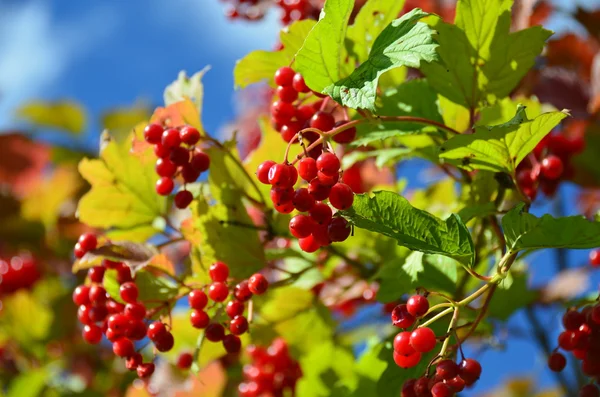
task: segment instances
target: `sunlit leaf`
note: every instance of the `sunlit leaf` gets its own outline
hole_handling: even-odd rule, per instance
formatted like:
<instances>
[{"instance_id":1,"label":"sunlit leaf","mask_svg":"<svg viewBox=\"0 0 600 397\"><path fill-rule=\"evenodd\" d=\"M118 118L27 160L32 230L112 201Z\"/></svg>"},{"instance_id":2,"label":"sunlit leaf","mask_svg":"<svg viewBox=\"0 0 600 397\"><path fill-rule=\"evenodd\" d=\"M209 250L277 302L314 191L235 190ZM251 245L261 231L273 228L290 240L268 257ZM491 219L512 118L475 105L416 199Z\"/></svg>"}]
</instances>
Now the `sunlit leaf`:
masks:
<instances>
[{"instance_id":1,"label":"sunlit leaf","mask_svg":"<svg viewBox=\"0 0 600 397\"><path fill-rule=\"evenodd\" d=\"M16 115L21 119L25 120L34 125L39 127L57 129L76 134L82 133L86 125L86 117L85 110L79 103L64 100L64 101L47 102L41 101L33 101L25 104L16 111Z\"/></svg>"}]
</instances>

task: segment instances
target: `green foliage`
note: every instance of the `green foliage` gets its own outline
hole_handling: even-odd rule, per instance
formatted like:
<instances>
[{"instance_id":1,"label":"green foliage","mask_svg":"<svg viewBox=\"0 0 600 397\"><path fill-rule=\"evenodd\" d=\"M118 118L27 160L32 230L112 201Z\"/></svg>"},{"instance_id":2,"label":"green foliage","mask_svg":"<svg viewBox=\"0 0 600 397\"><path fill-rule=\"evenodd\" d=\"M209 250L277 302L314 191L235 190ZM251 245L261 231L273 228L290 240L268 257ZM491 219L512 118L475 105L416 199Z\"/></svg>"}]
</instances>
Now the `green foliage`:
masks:
<instances>
[{"instance_id":1,"label":"green foliage","mask_svg":"<svg viewBox=\"0 0 600 397\"><path fill-rule=\"evenodd\" d=\"M381 191L375 193L373 197L366 195L356 195L352 209L343 211L343 215L357 227L377 232L396 239L399 245L405 246L413 250L431 254L439 254L451 257L465 264L470 265L473 259L473 243L469 232L458 216L453 215L444 221L424 211L414 208L404 197L391 192Z\"/></svg>"},{"instance_id":2,"label":"green foliage","mask_svg":"<svg viewBox=\"0 0 600 397\"><path fill-rule=\"evenodd\" d=\"M421 65L422 61L431 62L437 59L437 55L435 51L436 45L432 37L433 31L425 24L417 21L429 15L419 9L415 9L390 23L376 39L366 61L347 77L339 81L335 79L334 84L329 85L322 91L329 95L335 100L345 106L356 109L361 108L375 111L375 101L377 94L377 87L380 76L391 69L403 66L407 66L417 68Z\"/></svg>"},{"instance_id":3,"label":"green foliage","mask_svg":"<svg viewBox=\"0 0 600 397\"><path fill-rule=\"evenodd\" d=\"M45 368L40 368L20 375L13 380L7 392L6 397L37 397L41 395L48 381L50 375L48 370Z\"/></svg>"},{"instance_id":4,"label":"green foliage","mask_svg":"<svg viewBox=\"0 0 600 397\"><path fill-rule=\"evenodd\" d=\"M178 292L178 287L171 281L164 277L160 277L146 271L141 271L136 274L135 284L137 285L139 292L139 301L142 301L148 307L153 307L160 306L162 302L166 302L177 296ZM103 284L109 295L119 302L124 303L120 297L119 289L120 285L117 279L117 270L107 270L104 275Z\"/></svg>"},{"instance_id":5,"label":"green foliage","mask_svg":"<svg viewBox=\"0 0 600 397\"><path fill-rule=\"evenodd\" d=\"M297 391L299 395L321 396L326 397L331 396L334 388L341 382L352 382L356 376L353 370L354 364L354 358L352 352L329 341L319 344L319 349L313 349L305 356L301 359L300 363L303 370L303 376L300 380L297 387Z\"/></svg>"},{"instance_id":6,"label":"green foliage","mask_svg":"<svg viewBox=\"0 0 600 397\"><path fill-rule=\"evenodd\" d=\"M489 127L476 127L474 134L455 136L443 144L440 149L440 158L454 165L470 170L476 169L500 172L506 172L514 176L516 167L547 134L567 116L567 112L552 112L543 114L531 120L527 116L524 106L519 105L514 118L506 123Z\"/></svg>"},{"instance_id":7,"label":"green foliage","mask_svg":"<svg viewBox=\"0 0 600 397\"><path fill-rule=\"evenodd\" d=\"M17 117L26 121L38 127L55 129L75 134L80 134L85 130L87 116L83 107L78 103L71 101L58 101L52 102L36 101L32 101L19 108L16 113Z\"/></svg>"},{"instance_id":8,"label":"green foliage","mask_svg":"<svg viewBox=\"0 0 600 397\"><path fill-rule=\"evenodd\" d=\"M508 320L511 315L518 310L534 302L538 296L536 292L531 290L528 285L528 279L526 274L522 272L512 272L512 282L508 288L498 288L493 297L490 303L489 310L489 315L500 320L504 321ZM502 287L503 283L499 284Z\"/></svg>"},{"instance_id":9,"label":"green foliage","mask_svg":"<svg viewBox=\"0 0 600 397\"><path fill-rule=\"evenodd\" d=\"M511 252L549 248L592 249L600 246L600 222L589 221L584 216L576 216L555 218L547 213L540 218L524 211L524 205L520 204L503 217L502 224L508 248Z\"/></svg>"}]
</instances>

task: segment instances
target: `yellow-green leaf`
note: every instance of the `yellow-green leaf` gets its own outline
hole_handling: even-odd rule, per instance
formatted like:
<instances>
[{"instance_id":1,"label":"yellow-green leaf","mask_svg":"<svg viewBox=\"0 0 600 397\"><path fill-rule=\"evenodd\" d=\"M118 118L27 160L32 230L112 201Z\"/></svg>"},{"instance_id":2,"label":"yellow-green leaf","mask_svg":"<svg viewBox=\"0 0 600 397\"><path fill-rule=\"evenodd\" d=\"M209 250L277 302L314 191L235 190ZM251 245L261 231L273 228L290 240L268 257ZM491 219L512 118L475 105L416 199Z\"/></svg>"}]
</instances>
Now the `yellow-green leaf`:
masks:
<instances>
[{"instance_id":1,"label":"yellow-green leaf","mask_svg":"<svg viewBox=\"0 0 600 397\"><path fill-rule=\"evenodd\" d=\"M66 100L52 102L46 101L33 101L26 104L19 108L16 113L17 117L40 127L52 128L65 131L76 134L80 134L84 129L86 125L86 116L85 109L79 104L75 102Z\"/></svg>"}]
</instances>

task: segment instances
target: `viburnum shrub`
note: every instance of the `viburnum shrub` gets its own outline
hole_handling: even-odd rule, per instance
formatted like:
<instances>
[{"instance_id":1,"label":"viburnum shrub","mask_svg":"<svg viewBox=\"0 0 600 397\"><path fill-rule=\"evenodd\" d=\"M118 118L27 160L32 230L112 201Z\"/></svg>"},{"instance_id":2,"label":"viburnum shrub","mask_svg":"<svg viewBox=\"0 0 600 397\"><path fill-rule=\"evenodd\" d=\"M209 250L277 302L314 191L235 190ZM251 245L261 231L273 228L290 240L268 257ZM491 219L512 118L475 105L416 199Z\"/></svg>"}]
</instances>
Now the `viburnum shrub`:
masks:
<instances>
[{"instance_id":1,"label":"viburnum shrub","mask_svg":"<svg viewBox=\"0 0 600 397\"><path fill-rule=\"evenodd\" d=\"M600 205L587 205L586 217L541 213L566 184L589 185L597 163L592 140L574 127L584 122L531 95L543 52L551 32L539 27L509 30L510 1L459 0L454 23L399 1L326 0L319 21L308 19L321 6L311 1L282 1L285 25L279 51L253 52L238 62L234 71L236 87L268 82L270 103L257 117L262 139L243 144L253 150L243 158L235 144L249 137L236 133L222 142L202 127L202 73L178 79L165 90L165 104L125 139L104 135L99 159L84 159L78 168L92 188L80 199L77 214L92 231L82 234L74 247L75 271L88 271L85 280L72 292L85 342L110 346L123 367L135 372L151 392L153 371L201 371L217 358L230 392L237 389L240 396L324 395L357 396L448 397L502 376L496 365L491 372L470 344L511 344L511 328L501 325L523 308L546 354L550 369L558 373L569 366L579 373L577 385L558 374L563 395L595 396L600 375L600 310L597 286L590 292L572 286L568 274L536 291L529 287L532 274L549 272L526 267L535 250L556 249L562 262L567 248L590 250L585 276L600 263L600 222L591 215ZM555 326L542 326L533 308L547 304L567 309L556 345L548 347ZM260 17L268 1L235 1L231 16ZM418 157L419 174L405 172L406 162ZM361 310L379 304L379 310Z\"/></svg>"}]
</instances>

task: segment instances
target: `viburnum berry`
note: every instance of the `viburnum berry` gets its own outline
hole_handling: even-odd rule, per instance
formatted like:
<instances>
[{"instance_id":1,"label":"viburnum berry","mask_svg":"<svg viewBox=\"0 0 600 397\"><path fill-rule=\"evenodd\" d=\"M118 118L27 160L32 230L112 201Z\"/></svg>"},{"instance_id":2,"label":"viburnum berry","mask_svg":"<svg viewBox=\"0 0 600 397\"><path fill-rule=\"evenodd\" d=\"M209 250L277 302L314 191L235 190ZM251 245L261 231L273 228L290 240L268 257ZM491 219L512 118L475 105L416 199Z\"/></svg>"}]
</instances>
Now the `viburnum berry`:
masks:
<instances>
[{"instance_id":1,"label":"viburnum berry","mask_svg":"<svg viewBox=\"0 0 600 397\"><path fill-rule=\"evenodd\" d=\"M595 249L590 252L589 257L590 264L594 267L600 267L600 249Z\"/></svg>"},{"instance_id":2,"label":"viburnum berry","mask_svg":"<svg viewBox=\"0 0 600 397\"><path fill-rule=\"evenodd\" d=\"M186 144L191 146L197 144L200 138L200 134L199 131L195 128L191 126L185 126L181 128L180 133L180 138L182 142Z\"/></svg>"},{"instance_id":3,"label":"viburnum berry","mask_svg":"<svg viewBox=\"0 0 600 397\"><path fill-rule=\"evenodd\" d=\"M326 204L322 203L316 203L309 211L310 217L314 222L320 225L327 225L331 221L332 217L332 211L330 207Z\"/></svg>"},{"instance_id":4,"label":"viburnum berry","mask_svg":"<svg viewBox=\"0 0 600 397\"><path fill-rule=\"evenodd\" d=\"M338 242L345 241L350 235L352 229L347 220L341 217L334 217L330 222L327 228L328 234L329 239L334 242Z\"/></svg>"},{"instance_id":5,"label":"viburnum berry","mask_svg":"<svg viewBox=\"0 0 600 397\"><path fill-rule=\"evenodd\" d=\"M268 180L271 185L277 187L288 187L293 186L294 183L291 178L290 171L289 167L284 164L274 164L269 170L268 176Z\"/></svg>"},{"instance_id":6,"label":"viburnum berry","mask_svg":"<svg viewBox=\"0 0 600 397\"><path fill-rule=\"evenodd\" d=\"M292 235L297 238L303 238L307 237L311 234L315 227L315 223L312 218L306 215L300 214L295 216L290 220L289 225L289 229Z\"/></svg>"},{"instance_id":7,"label":"viburnum berry","mask_svg":"<svg viewBox=\"0 0 600 397\"><path fill-rule=\"evenodd\" d=\"M248 286L251 292L256 295L260 295L264 293L268 289L269 283L265 277L261 273L256 273L249 278L248 282Z\"/></svg>"},{"instance_id":8,"label":"viburnum berry","mask_svg":"<svg viewBox=\"0 0 600 397\"><path fill-rule=\"evenodd\" d=\"M227 335L223 338L222 342L225 349L228 353L238 353L241 349L241 341L239 337L235 335Z\"/></svg>"},{"instance_id":9,"label":"viburnum berry","mask_svg":"<svg viewBox=\"0 0 600 397\"><path fill-rule=\"evenodd\" d=\"M278 212L284 214L288 214L294 211L294 206L291 200L290 202L286 202L279 204L274 204L274 209Z\"/></svg>"},{"instance_id":10,"label":"viburnum berry","mask_svg":"<svg viewBox=\"0 0 600 397\"><path fill-rule=\"evenodd\" d=\"M110 316L107 323L109 329L111 329L117 333L124 334L125 330L126 330L130 323L130 318L123 314L119 313Z\"/></svg>"},{"instance_id":11,"label":"viburnum berry","mask_svg":"<svg viewBox=\"0 0 600 397\"><path fill-rule=\"evenodd\" d=\"M244 333L248 330L248 322L246 318L243 316L239 315L235 317L230 321L229 328L230 332L235 335L240 335Z\"/></svg>"},{"instance_id":12,"label":"viburnum berry","mask_svg":"<svg viewBox=\"0 0 600 397\"><path fill-rule=\"evenodd\" d=\"M252 297L252 293L249 288L247 280L243 280L235 286L234 291L234 297L238 300L242 301L246 301L250 299Z\"/></svg>"},{"instance_id":13,"label":"viburnum berry","mask_svg":"<svg viewBox=\"0 0 600 397\"><path fill-rule=\"evenodd\" d=\"M220 324L216 323L211 323L206 327L205 332L205 336L207 340L214 342L217 342L222 341L225 335L225 331L224 327Z\"/></svg>"},{"instance_id":14,"label":"viburnum berry","mask_svg":"<svg viewBox=\"0 0 600 397\"><path fill-rule=\"evenodd\" d=\"M452 396L453 392L451 388L446 383L442 382L437 382L439 383L435 383L431 389L431 393L432 397L448 397Z\"/></svg>"},{"instance_id":15,"label":"viburnum berry","mask_svg":"<svg viewBox=\"0 0 600 397\"><path fill-rule=\"evenodd\" d=\"M279 97L282 102L291 103L295 101L298 97L298 92L291 86L279 86L276 90L276 95Z\"/></svg>"},{"instance_id":16,"label":"viburnum berry","mask_svg":"<svg viewBox=\"0 0 600 397\"><path fill-rule=\"evenodd\" d=\"M135 303L127 303L123 309L124 314L129 317L133 319L142 320L146 317L146 308L143 304L138 302L133 302Z\"/></svg>"},{"instance_id":17,"label":"viburnum berry","mask_svg":"<svg viewBox=\"0 0 600 397\"><path fill-rule=\"evenodd\" d=\"M137 374L139 378L147 378L151 376L154 373L155 369L155 365L152 363L142 363L144 364L140 364L137 368Z\"/></svg>"},{"instance_id":18,"label":"viburnum berry","mask_svg":"<svg viewBox=\"0 0 600 397\"><path fill-rule=\"evenodd\" d=\"M209 287L208 295L210 299L216 302L223 302L227 297L229 293L227 286L221 282L213 282Z\"/></svg>"},{"instance_id":19,"label":"viburnum berry","mask_svg":"<svg viewBox=\"0 0 600 397\"><path fill-rule=\"evenodd\" d=\"M313 230L312 235L315 241L321 246L325 246L330 245L332 241L329 237L328 232L328 226L326 225L316 225L315 229Z\"/></svg>"},{"instance_id":20,"label":"viburnum berry","mask_svg":"<svg viewBox=\"0 0 600 397\"><path fill-rule=\"evenodd\" d=\"M233 301L229 301L226 307L226 313L228 317L233 318L239 315L242 315L245 309L245 306L243 302L236 300L231 300Z\"/></svg>"},{"instance_id":21,"label":"viburnum berry","mask_svg":"<svg viewBox=\"0 0 600 397\"><path fill-rule=\"evenodd\" d=\"M101 340L103 335L102 331L98 326L94 325L85 325L82 334L85 341L90 344L98 344Z\"/></svg>"},{"instance_id":22,"label":"viburnum berry","mask_svg":"<svg viewBox=\"0 0 600 397\"><path fill-rule=\"evenodd\" d=\"M169 351L173 348L174 344L174 338L172 334L172 333L167 331L163 334L161 334L158 338L153 341L155 346L157 350L161 352L165 352Z\"/></svg>"},{"instance_id":23,"label":"viburnum berry","mask_svg":"<svg viewBox=\"0 0 600 397\"><path fill-rule=\"evenodd\" d=\"M81 259L87 252L88 251L83 250L80 244L78 243L76 243L74 247L74 255L77 259Z\"/></svg>"},{"instance_id":24,"label":"viburnum berry","mask_svg":"<svg viewBox=\"0 0 600 397\"><path fill-rule=\"evenodd\" d=\"M126 337L132 340L139 340L143 339L146 335L146 324L141 320L132 318L128 327L125 332Z\"/></svg>"},{"instance_id":25,"label":"viburnum berry","mask_svg":"<svg viewBox=\"0 0 600 397\"><path fill-rule=\"evenodd\" d=\"M407 309L410 314L417 318L421 317L425 315L429 309L429 304L428 299L421 295L412 295L407 302Z\"/></svg>"},{"instance_id":26,"label":"viburnum berry","mask_svg":"<svg viewBox=\"0 0 600 397\"><path fill-rule=\"evenodd\" d=\"M159 158L167 158L170 154L170 149L166 147L160 143L158 143L154 145L154 151L155 155ZM161 135L162 137L162 132Z\"/></svg>"},{"instance_id":27,"label":"viburnum berry","mask_svg":"<svg viewBox=\"0 0 600 397\"><path fill-rule=\"evenodd\" d=\"M580 326L584 323L585 317L582 313L576 310L569 310L563 315L562 322L565 329L573 331L578 330Z\"/></svg>"},{"instance_id":28,"label":"viburnum berry","mask_svg":"<svg viewBox=\"0 0 600 397\"><path fill-rule=\"evenodd\" d=\"M458 393L464 390L465 386L466 386L465 381L459 376L453 377L455 378L445 380L444 383L446 383L451 388L454 393Z\"/></svg>"},{"instance_id":29,"label":"viburnum berry","mask_svg":"<svg viewBox=\"0 0 600 397\"><path fill-rule=\"evenodd\" d=\"M209 275L212 281L219 282L225 282L229 276L229 269L227 265L223 262L217 261L210 266L209 271Z\"/></svg>"},{"instance_id":30,"label":"viburnum berry","mask_svg":"<svg viewBox=\"0 0 600 397\"><path fill-rule=\"evenodd\" d=\"M188 352L184 352L179 355L177 359L177 363L176 364L178 368L182 370L186 370L190 368L193 362L193 355Z\"/></svg>"},{"instance_id":31,"label":"viburnum berry","mask_svg":"<svg viewBox=\"0 0 600 397\"><path fill-rule=\"evenodd\" d=\"M439 362L436 367L436 373L437 377L443 380L447 380L456 377L459 373L459 368L457 364L453 361L449 359L446 359Z\"/></svg>"},{"instance_id":32,"label":"viburnum berry","mask_svg":"<svg viewBox=\"0 0 600 397\"><path fill-rule=\"evenodd\" d=\"M296 117L299 121L304 123L305 122L309 121L316 112L318 110L313 107L309 105L300 105L296 110Z\"/></svg>"},{"instance_id":33,"label":"viburnum berry","mask_svg":"<svg viewBox=\"0 0 600 397\"><path fill-rule=\"evenodd\" d=\"M147 333L148 338L152 341L155 341L163 337L168 332L164 324L165 323L163 323L159 321L154 321L156 322L151 323L148 328Z\"/></svg>"},{"instance_id":34,"label":"viburnum berry","mask_svg":"<svg viewBox=\"0 0 600 397\"><path fill-rule=\"evenodd\" d=\"M309 124L311 128L315 128L324 132L327 132L334 128L335 120L333 116L329 113L321 111L317 111L312 117Z\"/></svg>"},{"instance_id":35,"label":"viburnum berry","mask_svg":"<svg viewBox=\"0 0 600 397\"><path fill-rule=\"evenodd\" d=\"M184 209L188 207L191 203L193 200L193 196L191 192L187 190L181 190L176 194L174 198L174 202L175 206L179 209Z\"/></svg>"},{"instance_id":36,"label":"viburnum berry","mask_svg":"<svg viewBox=\"0 0 600 397\"><path fill-rule=\"evenodd\" d=\"M552 371L557 372L561 372L566 366L566 359L564 355L558 352L554 352L549 356L548 361L548 366Z\"/></svg>"},{"instance_id":37,"label":"viburnum berry","mask_svg":"<svg viewBox=\"0 0 600 397\"><path fill-rule=\"evenodd\" d=\"M133 277L131 274L131 269L126 264L122 263L121 262L117 268L116 266L117 276L117 281L120 285L133 281Z\"/></svg>"},{"instance_id":38,"label":"viburnum berry","mask_svg":"<svg viewBox=\"0 0 600 397\"><path fill-rule=\"evenodd\" d=\"M156 183L155 187L156 191L159 195L166 196L170 194L173 191L174 187L174 183L172 179L167 177L161 177Z\"/></svg>"},{"instance_id":39,"label":"viburnum berry","mask_svg":"<svg viewBox=\"0 0 600 397\"><path fill-rule=\"evenodd\" d=\"M79 285L81 286L76 287L74 291L73 290L72 298L74 303L79 306L82 305L86 305L90 303L90 289L89 287L84 285Z\"/></svg>"},{"instance_id":40,"label":"viburnum berry","mask_svg":"<svg viewBox=\"0 0 600 397\"><path fill-rule=\"evenodd\" d=\"M308 93L310 90L306 84L302 74L298 73L296 73L293 78L293 80L292 85L295 90L302 93Z\"/></svg>"},{"instance_id":41,"label":"viburnum berry","mask_svg":"<svg viewBox=\"0 0 600 397\"><path fill-rule=\"evenodd\" d=\"M91 233L84 233L79 237L78 242L83 250L87 252L96 249L97 245L97 238L95 234Z\"/></svg>"},{"instance_id":42,"label":"viburnum berry","mask_svg":"<svg viewBox=\"0 0 600 397\"><path fill-rule=\"evenodd\" d=\"M428 396L430 395L430 391L429 378L428 378L424 376L416 380L414 386L414 390L417 396L419 397L424 396Z\"/></svg>"},{"instance_id":43,"label":"viburnum berry","mask_svg":"<svg viewBox=\"0 0 600 397\"><path fill-rule=\"evenodd\" d=\"M476 360L467 358L462 360L459 366L459 373L460 377L464 380L467 386L469 386L473 384L480 378L482 370L480 363Z\"/></svg>"},{"instance_id":44,"label":"viburnum berry","mask_svg":"<svg viewBox=\"0 0 600 397\"><path fill-rule=\"evenodd\" d=\"M295 191L292 199L292 203L296 209L301 212L305 212L310 210L313 206L315 204L315 200L313 196L309 192L307 188L300 188Z\"/></svg>"},{"instance_id":45,"label":"viburnum berry","mask_svg":"<svg viewBox=\"0 0 600 397\"><path fill-rule=\"evenodd\" d=\"M351 207L354 199L354 194L351 188L347 185L343 183L337 183L332 186L329 196L329 201L332 206L339 210L345 210Z\"/></svg>"},{"instance_id":46,"label":"viburnum berry","mask_svg":"<svg viewBox=\"0 0 600 397\"><path fill-rule=\"evenodd\" d=\"M406 331L397 334L394 340L393 345L394 351L401 355L410 355L415 352L414 348L410 344L410 337L411 333Z\"/></svg>"},{"instance_id":47,"label":"viburnum berry","mask_svg":"<svg viewBox=\"0 0 600 397\"><path fill-rule=\"evenodd\" d=\"M435 346L437 341L434 333L431 329L426 327L421 327L423 328L418 328L411 333L410 342L411 346L418 352L422 353L426 353L432 350Z\"/></svg>"},{"instance_id":48,"label":"viburnum berry","mask_svg":"<svg viewBox=\"0 0 600 397\"><path fill-rule=\"evenodd\" d=\"M89 316L90 306L84 305L80 305L77 314L78 320L81 324L88 325L93 324L93 322L90 318Z\"/></svg>"},{"instance_id":49,"label":"viburnum berry","mask_svg":"<svg viewBox=\"0 0 600 397\"><path fill-rule=\"evenodd\" d=\"M549 155L542 160L541 165L541 172L544 177L551 180L558 179L562 175L564 168L562 160L557 156L553 155Z\"/></svg>"},{"instance_id":50,"label":"viburnum berry","mask_svg":"<svg viewBox=\"0 0 600 397\"><path fill-rule=\"evenodd\" d=\"M408 328L412 326L415 322L415 318L408 312L406 304L400 304L395 307L392 312L391 315L392 324L399 328Z\"/></svg>"},{"instance_id":51,"label":"viburnum berry","mask_svg":"<svg viewBox=\"0 0 600 397\"><path fill-rule=\"evenodd\" d=\"M126 282L120 286L119 290L121 299L127 303L132 303L137 301L139 295L139 291L137 285L132 282Z\"/></svg>"},{"instance_id":52,"label":"viburnum berry","mask_svg":"<svg viewBox=\"0 0 600 397\"><path fill-rule=\"evenodd\" d=\"M135 353L135 349L132 341L124 337L120 337L112 345L112 347L114 354L120 357L129 357Z\"/></svg>"},{"instance_id":53,"label":"viburnum berry","mask_svg":"<svg viewBox=\"0 0 600 397\"><path fill-rule=\"evenodd\" d=\"M139 365L143 364L143 359L141 354L139 353L135 353L127 358L126 361L126 368L131 371L135 371Z\"/></svg>"},{"instance_id":54,"label":"viburnum berry","mask_svg":"<svg viewBox=\"0 0 600 397\"><path fill-rule=\"evenodd\" d=\"M206 306L208 302L208 299L206 295L203 291L199 290L192 290L188 296L188 302L191 308L194 309L199 310L203 310Z\"/></svg>"},{"instance_id":55,"label":"viburnum berry","mask_svg":"<svg viewBox=\"0 0 600 397\"><path fill-rule=\"evenodd\" d=\"M337 143L344 144L352 142L355 139L357 131L355 127L351 127L333 136L333 140ZM349 122L344 120L343 120L335 123L334 128L343 126Z\"/></svg>"},{"instance_id":56,"label":"viburnum berry","mask_svg":"<svg viewBox=\"0 0 600 397\"><path fill-rule=\"evenodd\" d=\"M105 268L101 266L94 266L88 270L88 276L91 282L98 283L102 283L105 272Z\"/></svg>"},{"instance_id":57,"label":"viburnum berry","mask_svg":"<svg viewBox=\"0 0 600 397\"><path fill-rule=\"evenodd\" d=\"M202 310L198 309L199 310L193 310L190 314L190 322L194 328L202 329L207 327L210 321L210 318L207 313Z\"/></svg>"},{"instance_id":58,"label":"viburnum berry","mask_svg":"<svg viewBox=\"0 0 600 397\"><path fill-rule=\"evenodd\" d=\"M99 285L92 285L89 289L89 301L93 304L97 306L104 305L107 299L107 294L105 288Z\"/></svg>"},{"instance_id":59,"label":"viburnum berry","mask_svg":"<svg viewBox=\"0 0 600 397\"><path fill-rule=\"evenodd\" d=\"M330 187L334 186L338 181L339 179L339 173L330 176L325 174L320 171L318 171L317 176L318 179L321 184L325 186Z\"/></svg>"},{"instance_id":60,"label":"viburnum berry","mask_svg":"<svg viewBox=\"0 0 600 397\"><path fill-rule=\"evenodd\" d=\"M279 86L287 86L292 85L295 75L296 74L292 68L285 66L280 68L275 72L274 79L275 84Z\"/></svg>"},{"instance_id":61,"label":"viburnum berry","mask_svg":"<svg viewBox=\"0 0 600 397\"><path fill-rule=\"evenodd\" d=\"M164 130L162 126L158 124L153 123L148 125L144 129L144 138L148 143L153 144L157 144L161 142L162 136Z\"/></svg>"},{"instance_id":62,"label":"viburnum berry","mask_svg":"<svg viewBox=\"0 0 600 397\"><path fill-rule=\"evenodd\" d=\"M101 304L102 305L96 305L89 308L88 314L90 321L97 323L98 322L104 321L104 320L108 315L108 311L105 305Z\"/></svg>"},{"instance_id":63,"label":"viburnum berry","mask_svg":"<svg viewBox=\"0 0 600 397\"><path fill-rule=\"evenodd\" d=\"M409 355L402 355L395 351L393 353L393 358L396 364L400 367L405 369L415 367L420 362L421 358L421 353L415 352Z\"/></svg>"},{"instance_id":64,"label":"viburnum berry","mask_svg":"<svg viewBox=\"0 0 600 397\"><path fill-rule=\"evenodd\" d=\"M200 175L201 172L193 168L191 164L187 164L181 167L181 176L183 179L185 183L192 183L196 181Z\"/></svg>"},{"instance_id":65,"label":"viburnum berry","mask_svg":"<svg viewBox=\"0 0 600 397\"><path fill-rule=\"evenodd\" d=\"M201 173L207 171L210 166L210 157L205 153L201 149L195 149L189 162L191 167L195 170Z\"/></svg>"},{"instance_id":66,"label":"viburnum berry","mask_svg":"<svg viewBox=\"0 0 600 397\"><path fill-rule=\"evenodd\" d=\"M293 204L292 200L296 191L290 186L285 187L275 187L271 188L270 193L270 197L275 206L280 206L289 203Z\"/></svg>"},{"instance_id":67,"label":"viburnum berry","mask_svg":"<svg viewBox=\"0 0 600 397\"><path fill-rule=\"evenodd\" d=\"M272 166L276 164L275 162L271 160L267 160L260 164L257 169L256 174L259 181L264 184L270 184L269 179L269 171Z\"/></svg>"},{"instance_id":68,"label":"viburnum berry","mask_svg":"<svg viewBox=\"0 0 600 397\"><path fill-rule=\"evenodd\" d=\"M311 235L310 236L303 238L299 238L299 245L301 249L305 252L310 253L312 253L316 251L321 247L320 245L314 238L311 233Z\"/></svg>"},{"instance_id":69,"label":"viburnum berry","mask_svg":"<svg viewBox=\"0 0 600 397\"><path fill-rule=\"evenodd\" d=\"M600 392L598 389L598 387L592 384L589 384L582 387L579 392L579 397L600 397Z\"/></svg>"},{"instance_id":70,"label":"viburnum berry","mask_svg":"<svg viewBox=\"0 0 600 397\"><path fill-rule=\"evenodd\" d=\"M308 182L312 181L313 179L317 177L317 173L318 171L315 159L309 157L305 157L299 161L298 166L298 172L301 178Z\"/></svg>"},{"instance_id":71,"label":"viburnum berry","mask_svg":"<svg viewBox=\"0 0 600 397\"><path fill-rule=\"evenodd\" d=\"M317 170L322 172L327 175L334 175L339 172L340 166L340 162L336 155L332 153L328 152L324 152L317 158L316 162Z\"/></svg>"},{"instance_id":72,"label":"viburnum berry","mask_svg":"<svg viewBox=\"0 0 600 397\"><path fill-rule=\"evenodd\" d=\"M161 139L161 143L165 148L169 148L171 149L179 146L181 142L180 135L178 130L174 128L169 128L163 132Z\"/></svg>"},{"instance_id":73,"label":"viburnum berry","mask_svg":"<svg viewBox=\"0 0 600 397\"><path fill-rule=\"evenodd\" d=\"M188 164L190 161L190 154L188 149L180 146L172 148L169 156L169 160L177 166L182 166Z\"/></svg>"},{"instance_id":74,"label":"viburnum berry","mask_svg":"<svg viewBox=\"0 0 600 397\"><path fill-rule=\"evenodd\" d=\"M313 197L316 201L321 201L326 200L329 196L331 191L331 187L323 184L316 178L309 183L308 190Z\"/></svg>"},{"instance_id":75,"label":"viburnum berry","mask_svg":"<svg viewBox=\"0 0 600 397\"><path fill-rule=\"evenodd\" d=\"M280 131L282 139L286 142L291 142L299 131L302 129L302 124L301 124L297 121L290 121L281 126L281 127Z\"/></svg>"},{"instance_id":76,"label":"viburnum berry","mask_svg":"<svg viewBox=\"0 0 600 397\"><path fill-rule=\"evenodd\" d=\"M284 124L290 121L295 115L295 107L291 104L280 100L272 103L271 108L271 113L274 118L280 123Z\"/></svg>"}]
</instances>

